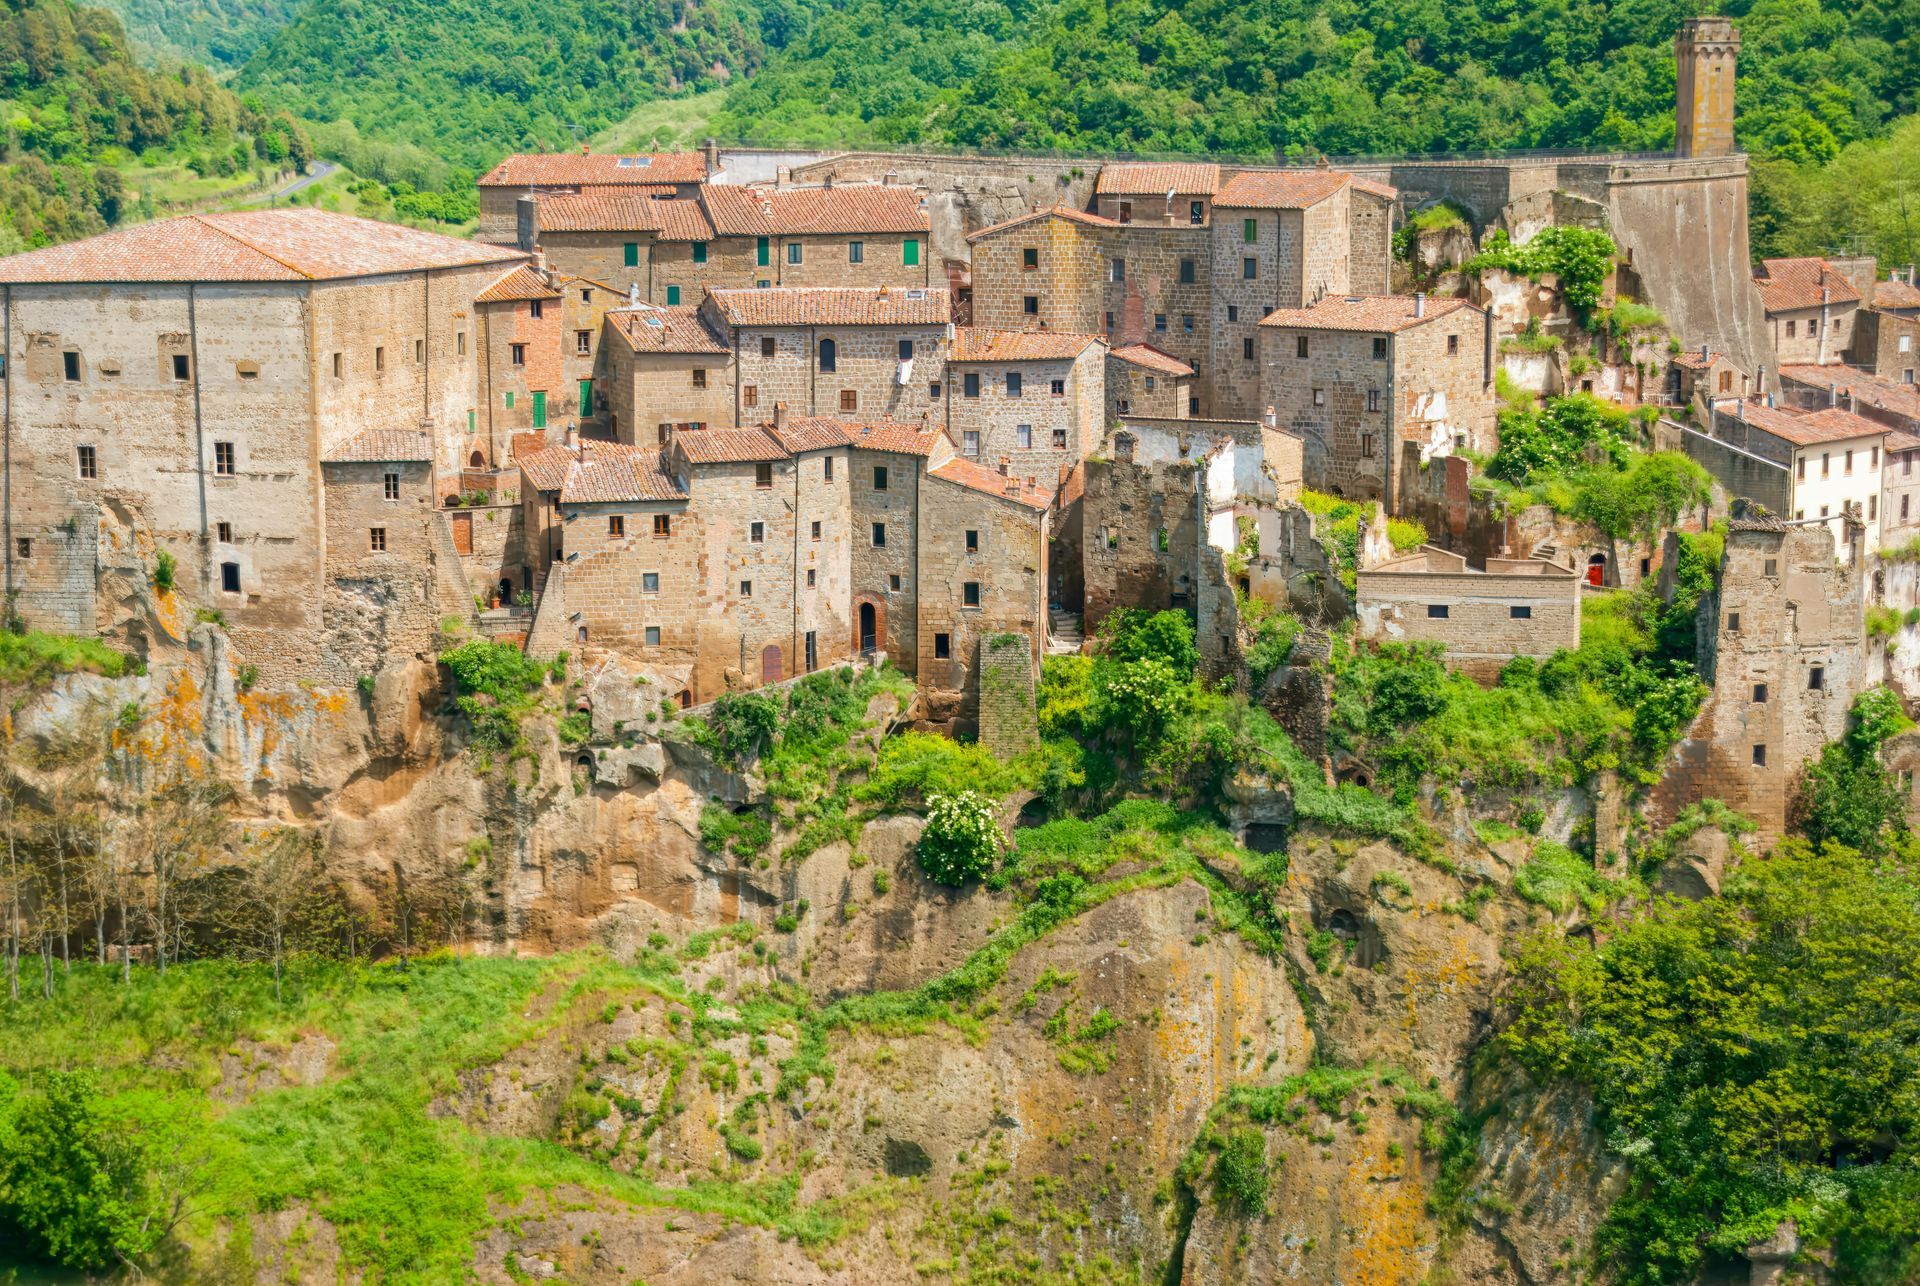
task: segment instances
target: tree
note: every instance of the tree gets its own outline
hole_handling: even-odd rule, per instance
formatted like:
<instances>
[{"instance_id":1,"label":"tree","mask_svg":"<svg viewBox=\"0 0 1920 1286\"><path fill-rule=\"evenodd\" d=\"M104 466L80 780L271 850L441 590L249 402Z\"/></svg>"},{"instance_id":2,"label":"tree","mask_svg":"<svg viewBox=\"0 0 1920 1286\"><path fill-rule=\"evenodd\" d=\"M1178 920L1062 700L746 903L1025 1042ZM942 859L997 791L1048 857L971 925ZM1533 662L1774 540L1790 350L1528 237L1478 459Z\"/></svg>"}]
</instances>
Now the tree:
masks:
<instances>
[{"instance_id":1,"label":"tree","mask_svg":"<svg viewBox=\"0 0 1920 1286\"><path fill-rule=\"evenodd\" d=\"M991 800L972 790L930 796L927 822L919 841L918 853L922 869L937 883L956 886L982 878L991 871L1004 843Z\"/></svg>"},{"instance_id":2,"label":"tree","mask_svg":"<svg viewBox=\"0 0 1920 1286\"><path fill-rule=\"evenodd\" d=\"M316 833L291 826L280 826L248 838L230 912L241 941L272 964L275 1000L282 999L282 973L290 936L299 916L315 897L323 871L320 859L320 838Z\"/></svg>"},{"instance_id":3,"label":"tree","mask_svg":"<svg viewBox=\"0 0 1920 1286\"><path fill-rule=\"evenodd\" d=\"M143 876L144 901L140 909L155 950L155 962L162 973L177 956L190 908L186 900L193 880L205 872L212 854L225 841L225 806L231 793L224 784L185 768L141 799L127 834L134 869Z\"/></svg>"}]
</instances>

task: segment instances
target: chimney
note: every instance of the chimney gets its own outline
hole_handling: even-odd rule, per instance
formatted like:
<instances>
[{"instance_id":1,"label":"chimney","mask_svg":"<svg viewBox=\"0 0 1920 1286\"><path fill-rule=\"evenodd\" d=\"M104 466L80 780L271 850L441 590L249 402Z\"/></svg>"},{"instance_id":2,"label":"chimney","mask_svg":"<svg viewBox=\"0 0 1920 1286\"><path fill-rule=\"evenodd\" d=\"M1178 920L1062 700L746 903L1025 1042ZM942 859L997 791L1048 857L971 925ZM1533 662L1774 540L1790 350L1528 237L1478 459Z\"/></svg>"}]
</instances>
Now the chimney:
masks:
<instances>
[{"instance_id":1,"label":"chimney","mask_svg":"<svg viewBox=\"0 0 1920 1286\"><path fill-rule=\"evenodd\" d=\"M1848 392L1848 412L1857 414L1857 394L1851 387Z\"/></svg>"},{"instance_id":2,"label":"chimney","mask_svg":"<svg viewBox=\"0 0 1920 1286\"><path fill-rule=\"evenodd\" d=\"M824 181L824 187L829 190L834 189L836 176L834 171L829 171L826 175Z\"/></svg>"},{"instance_id":3,"label":"chimney","mask_svg":"<svg viewBox=\"0 0 1920 1286\"><path fill-rule=\"evenodd\" d=\"M1741 423L1745 423L1746 419L1746 414L1745 412L1747 399L1743 397L1737 404L1737 418Z\"/></svg>"},{"instance_id":4,"label":"chimney","mask_svg":"<svg viewBox=\"0 0 1920 1286\"><path fill-rule=\"evenodd\" d=\"M788 424L789 409L788 402L780 401L775 403L773 424L776 430L784 430Z\"/></svg>"},{"instance_id":5,"label":"chimney","mask_svg":"<svg viewBox=\"0 0 1920 1286\"><path fill-rule=\"evenodd\" d=\"M1830 382L1829 387L1829 407L1837 406L1838 402L1838 388L1837 383Z\"/></svg>"},{"instance_id":6,"label":"chimney","mask_svg":"<svg viewBox=\"0 0 1920 1286\"><path fill-rule=\"evenodd\" d=\"M710 137L705 140L702 150L709 176L720 169L720 151L715 139Z\"/></svg>"},{"instance_id":7,"label":"chimney","mask_svg":"<svg viewBox=\"0 0 1920 1286\"><path fill-rule=\"evenodd\" d=\"M583 156L589 155L589 147L587 143L583 142L580 146L580 154Z\"/></svg>"},{"instance_id":8,"label":"chimney","mask_svg":"<svg viewBox=\"0 0 1920 1286\"><path fill-rule=\"evenodd\" d=\"M577 426L575 421L570 420L565 423L563 434L563 444L569 448L577 446Z\"/></svg>"},{"instance_id":9,"label":"chimney","mask_svg":"<svg viewBox=\"0 0 1920 1286\"><path fill-rule=\"evenodd\" d=\"M781 165L776 167L776 189L785 190L791 183L791 170L789 166Z\"/></svg>"},{"instance_id":10,"label":"chimney","mask_svg":"<svg viewBox=\"0 0 1920 1286\"><path fill-rule=\"evenodd\" d=\"M1008 456L1003 455L999 458L998 467L998 471L1003 477L1008 475L1010 460Z\"/></svg>"},{"instance_id":11,"label":"chimney","mask_svg":"<svg viewBox=\"0 0 1920 1286\"><path fill-rule=\"evenodd\" d=\"M1426 297L1425 292L1416 292L1414 296L1414 315L1416 319L1424 317L1425 313Z\"/></svg>"},{"instance_id":12,"label":"chimney","mask_svg":"<svg viewBox=\"0 0 1920 1286\"><path fill-rule=\"evenodd\" d=\"M897 171L890 169L883 174L882 186L894 186L897 182Z\"/></svg>"},{"instance_id":13,"label":"chimney","mask_svg":"<svg viewBox=\"0 0 1920 1286\"><path fill-rule=\"evenodd\" d=\"M628 296L628 308L636 308L639 303L639 295L637 281L630 282Z\"/></svg>"}]
</instances>

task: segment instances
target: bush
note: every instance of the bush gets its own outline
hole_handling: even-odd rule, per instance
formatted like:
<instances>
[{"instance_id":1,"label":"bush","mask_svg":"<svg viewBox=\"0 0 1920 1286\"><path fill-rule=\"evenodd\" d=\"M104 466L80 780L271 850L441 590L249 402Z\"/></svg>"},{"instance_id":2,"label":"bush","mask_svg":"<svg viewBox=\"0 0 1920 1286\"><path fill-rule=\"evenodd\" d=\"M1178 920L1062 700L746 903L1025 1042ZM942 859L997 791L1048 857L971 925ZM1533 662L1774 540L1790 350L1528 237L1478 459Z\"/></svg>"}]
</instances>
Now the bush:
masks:
<instances>
[{"instance_id":1,"label":"bush","mask_svg":"<svg viewBox=\"0 0 1920 1286\"><path fill-rule=\"evenodd\" d=\"M737 767L749 756L771 741L780 719L780 703L772 696L762 693L726 693L714 702L704 721L689 720L696 741L713 752L723 765L732 768Z\"/></svg>"},{"instance_id":2,"label":"bush","mask_svg":"<svg viewBox=\"0 0 1920 1286\"><path fill-rule=\"evenodd\" d=\"M1191 676L1198 666L1199 658L1192 622L1184 612L1171 610L1150 614L1141 609L1125 608L1113 612L1102 622L1101 633L1106 654L1116 660L1126 662L1149 660L1163 661L1180 676Z\"/></svg>"},{"instance_id":3,"label":"bush","mask_svg":"<svg viewBox=\"0 0 1920 1286\"><path fill-rule=\"evenodd\" d=\"M1250 1125L1233 1129L1222 1143L1212 1171L1216 1200L1224 1204L1230 1204L1244 1215L1256 1215L1264 1209L1269 1183L1264 1132Z\"/></svg>"},{"instance_id":4,"label":"bush","mask_svg":"<svg viewBox=\"0 0 1920 1286\"><path fill-rule=\"evenodd\" d=\"M152 576L152 582L155 588L162 592L170 592L174 589L177 564L175 557L167 550L159 550L156 555L155 567Z\"/></svg>"},{"instance_id":5,"label":"bush","mask_svg":"<svg viewBox=\"0 0 1920 1286\"><path fill-rule=\"evenodd\" d=\"M931 797L927 823L919 842L919 860L924 871L938 883L955 886L983 878L991 871L1004 843L991 800L971 790L952 794L937 794Z\"/></svg>"}]
</instances>

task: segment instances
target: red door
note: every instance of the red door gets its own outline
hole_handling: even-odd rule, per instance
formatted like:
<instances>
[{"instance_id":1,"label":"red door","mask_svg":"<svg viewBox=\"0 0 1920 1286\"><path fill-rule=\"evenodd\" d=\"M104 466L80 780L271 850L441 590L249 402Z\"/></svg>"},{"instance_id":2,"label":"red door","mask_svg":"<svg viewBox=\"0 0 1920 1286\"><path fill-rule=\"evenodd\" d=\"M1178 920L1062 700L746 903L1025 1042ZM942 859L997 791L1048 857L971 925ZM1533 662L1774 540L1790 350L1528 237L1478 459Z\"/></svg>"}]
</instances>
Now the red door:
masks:
<instances>
[{"instance_id":1,"label":"red door","mask_svg":"<svg viewBox=\"0 0 1920 1286\"><path fill-rule=\"evenodd\" d=\"M769 684L778 682L783 678L781 649L776 645L769 645L763 651L761 660L762 664L762 683Z\"/></svg>"}]
</instances>

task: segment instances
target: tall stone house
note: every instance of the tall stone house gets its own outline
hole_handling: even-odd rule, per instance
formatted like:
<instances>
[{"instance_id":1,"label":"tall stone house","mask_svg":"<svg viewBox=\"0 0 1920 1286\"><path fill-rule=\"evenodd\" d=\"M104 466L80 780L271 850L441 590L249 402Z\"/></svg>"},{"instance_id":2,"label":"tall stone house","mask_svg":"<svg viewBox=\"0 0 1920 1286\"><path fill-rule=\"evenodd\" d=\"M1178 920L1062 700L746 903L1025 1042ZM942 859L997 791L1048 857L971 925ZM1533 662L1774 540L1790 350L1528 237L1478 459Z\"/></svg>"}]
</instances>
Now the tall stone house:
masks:
<instances>
[{"instance_id":1,"label":"tall stone house","mask_svg":"<svg viewBox=\"0 0 1920 1286\"><path fill-rule=\"evenodd\" d=\"M949 434L964 457L994 466L1005 465L1012 474L1050 491L1058 487L1068 471L1096 447L1104 427L1107 343L1097 336L1054 332L995 331L977 327L955 328L947 360L949 371L944 408Z\"/></svg>"},{"instance_id":2,"label":"tall stone house","mask_svg":"<svg viewBox=\"0 0 1920 1286\"><path fill-rule=\"evenodd\" d=\"M1765 259L1754 279L1762 301L1774 352L1780 365L1821 365L1841 362L1853 343L1854 319L1862 301L1862 292L1850 275L1823 258Z\"/></svg>"},{"instance_id":3,"label":"tall stone house","mask_svg":"<svg viewBox=\"0 0 1920 1286\"><path fill-rule=\"evenodd\" d=\"M459 454L465 468L491 468L506 462L505 446L515 433L570 426L597 430L606 424L610 401L600 373L603 323L608 310L625 302L625 296L606 282L551 269L536 256L533 262L517 265L474 297L479 322L482 366L479 373L482 410L467 430L470 441Z\"/></svg>"},{"instance_id":4,"label":"tall stone house","mask_svg":"<svg viewBox=\"0 0 1920 1286\"><path fill-rule=\"evenodd\" d=\"M479 215L477 239L497 245L532 247L534 210L540 198L571 195L668 196L687 195L718 169L718 156L711 150L694 153L591 154L583 147L578 153L518 154L505 158L477 180Z\"/></svg>"}]
</instances>

